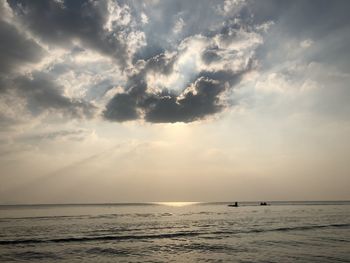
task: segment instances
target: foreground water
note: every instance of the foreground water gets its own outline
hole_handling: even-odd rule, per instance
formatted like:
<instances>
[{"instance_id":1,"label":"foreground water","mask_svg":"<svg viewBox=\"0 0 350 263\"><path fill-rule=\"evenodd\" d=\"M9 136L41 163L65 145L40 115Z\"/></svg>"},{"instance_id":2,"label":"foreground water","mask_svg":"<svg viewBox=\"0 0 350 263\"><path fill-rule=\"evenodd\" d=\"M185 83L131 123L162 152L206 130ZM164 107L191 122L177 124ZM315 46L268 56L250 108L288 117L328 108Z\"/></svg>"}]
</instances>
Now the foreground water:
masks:
<instances>
[{"instance_id":1,"label":"foreground water","mask_svg":"<svg viewBox=\"0 0 350 263\"><path fill-rule=\"evenodd\" d=\"M179 203L157 204L114 204L92 205L47 205L25 206L0 206L0 261L5 262L23 261L40 262L202 262L350 262L350 202L299 202L293 203L275 202L268 206L259 206L255 203L244 203L239 207L228 207L226 203L203 203L186 205Z\"/></svg>"}]
</instances>

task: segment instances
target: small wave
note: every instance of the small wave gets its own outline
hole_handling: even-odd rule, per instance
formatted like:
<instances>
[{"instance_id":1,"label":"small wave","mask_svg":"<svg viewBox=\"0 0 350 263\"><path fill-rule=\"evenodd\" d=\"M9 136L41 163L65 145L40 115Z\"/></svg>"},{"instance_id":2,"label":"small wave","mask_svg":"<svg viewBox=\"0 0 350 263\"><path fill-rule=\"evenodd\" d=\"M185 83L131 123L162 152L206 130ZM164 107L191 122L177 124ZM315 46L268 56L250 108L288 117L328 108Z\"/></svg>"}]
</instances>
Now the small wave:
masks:
<instances>
[{"instance_id":1,"label":"small wave","mask_svg":"<svg viewBox=\"0 0 350 263\"><path fill-rule=\"evenodd\" d=\"M162 213L159 215L164 216L173 216L173 214L171 213Z\"/></svg>"},{"instance_id":2,"label":"small wave","mask_svg":"<svg viewBox=\"0 0 350 263\"><path fill-rule=\"evenodd\" d=\"M332 227L337 228L350 227L350 224L331 224L327 225L316 225L304 226L286 227L277 228L272 231L292 231L305 230L309 230L323 228L328 228Z\"/></svg>"},{"instance_id":3,"label":"small wave","mask_svg":"<svg viewBox=\"0 0 350 263\"><path fill-rule=\"evenodd\" d=\"M125 249L126 250L121 249L109 248L103 248L95 247L88 250L87 249L87 253L91 254L104 255L111 255L115 256L117 255L122 256L122 255L126 256L130 255L130 251Z\"/></svg>"},{"instance_id":4,"label":"small wave","mask_svg":"<svg viewBox=\"0 0 350 263\"><path fill-rule=\"evenodd\" d=\"M188 237L210 235L219 235L242 234L256 233L269 232L278 232L293 231L308 230L324 228L345 228L350 227L350 224L331 224L327 225L317 225L305 226L285 227L269 229L251 229L247 230L227 231L201 232L182 232L168 233L149 235L133 235L113 236L109 235L105 236L79 237L74 237L51 239L28 239L6 240L0 240L0 245L24 244L29 243L62 243L75 242L102 241L125 240L131 240L154 239L173 238L184 237Z\"/></svg>"},{"instance_id":5,"label":"small wave","mask_svg":"<svg viewBox=\"0 0 350 263\"><path fill-rule=\"evenodd\" d=\"M13 220L54 220L58 219L62 220L69 219L67 220L74 219L99 219L104 218L109 219L107 218L126 217L154 217L171 216L174 214L170 213L122 213L116 214L118 213L114 213L112 214L90 215L82 215L62 216L58 216L54 215L50 216L42 216L20 217L8 217L0 218L0 222L7 222Z\"/></svg>"},{"instance_id":6,"label":"small wave","mask_svg":"<svg viewBox=\"0 0 350 263\"><path fill-rule=\"evenodd\" d=\"M0 222L5 222L13 220L50 220L63 219L61 220L68 219L79 219L90 218L90 216L88 215L83 215L65 216L59 216L53 215L51 216L40 216L22 217L5 217L0 219Z\"/></svg>"},{"instance_id":7,"label":"small wave","mask_svg":"<svg viewBox=\"0 0 350 263\"><path fill-rule=\"evenodd\" d=\"M179 232L175 233L169 233L154 235L135 235L113 236L106 236L84 237L72 237L68 238L46 239L29 239L7 240L0 240L0 245L20 244L31 243L57 243L80 242L93 241L124 240L128 240L151 239L158 239L167 238L184 237L197 236L205 233L195 232Z\"/></svg>"},{"instance_id":8,"label":"small wave","mask_svg":"<svg viewBox=\"0 0 350 263\"><path fill-rule=\"evenodd\" d=\"M221 213L206 211L203 211L199 212L193 212L178 214L181 216L185 216L200 215L214 215L219 214Z\"/></svg>"},{"instance_id":9,"label":"small wave","mask_svg":"<svg viewBox=\"0 0 350 263\"><path fill-rule=\"evenodd\" d=\"M304 226L286 227L267 229L251 229L247 230L229 231L217 231L212 234L240 234L253 233L272 232L280 232L295 231L310 230L324 228L346 228L350 227L350 224L330 224L328 225L316 225Z\"/></svg>"},{"instance_id":10,"label":"small wave","mask_svg":"<svg viewBox=\"0 0 350 263\"><path fill-rule=\"evenodd\" d=\"M53 253L49 252L45 252L29 251L24 251L26 252L16 253L16 258L19 258L25 260L45 260L51 259L56 260L61 259L61 258Z\"/></svg>"},{"instance_id":11,"label":"small wave","mask_svg":"<svg viewBox=\"0 0 350 263\"><path fill-rule=\"evenodd\" d=\"M163 230L178 229L179 231L190 228L189 226L183 226L156 226L136 227L114 227L102 229L96 229L92 231L86 231L82 233L86 234L84 233L90 234L107 233L116 233L127 232L144 231Z\"/></svg>"}]
</instances>

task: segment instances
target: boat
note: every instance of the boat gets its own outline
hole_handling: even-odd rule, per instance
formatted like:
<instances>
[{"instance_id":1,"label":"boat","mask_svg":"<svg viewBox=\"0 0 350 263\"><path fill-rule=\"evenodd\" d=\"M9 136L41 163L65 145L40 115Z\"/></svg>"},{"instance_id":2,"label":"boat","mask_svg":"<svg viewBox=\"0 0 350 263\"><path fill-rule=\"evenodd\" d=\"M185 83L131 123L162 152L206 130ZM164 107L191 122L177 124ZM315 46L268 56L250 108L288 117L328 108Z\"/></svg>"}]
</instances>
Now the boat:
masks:
<instances>
[{"instance_id":1,"label":"boat","mask_svg":"<svg viewBox=\"0 0 350 263\"><path fill-rule=\"evenodd\" d=\"M261 206L267 206L270 205L265 202L261 202L260 205Z\"/></svg>"},{"instance_id":2,"label":"boat","mask_svg":"<svg viewBox=\"0 0 350 263\"><path fill-rule=\"evenodd\" d=\"M233 203L235 204L230 204L227 206L232 207L238 207L238 202Z\"/></svg>"}]
</instances>

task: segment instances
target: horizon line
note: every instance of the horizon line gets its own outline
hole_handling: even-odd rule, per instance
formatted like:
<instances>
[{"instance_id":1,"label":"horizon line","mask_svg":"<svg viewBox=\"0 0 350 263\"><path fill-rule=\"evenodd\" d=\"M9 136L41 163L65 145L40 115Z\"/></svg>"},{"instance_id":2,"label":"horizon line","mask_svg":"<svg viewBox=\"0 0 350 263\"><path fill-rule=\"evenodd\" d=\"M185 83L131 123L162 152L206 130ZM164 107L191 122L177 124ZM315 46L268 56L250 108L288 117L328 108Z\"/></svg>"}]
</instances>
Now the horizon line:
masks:
<instances>
[{"instance_id":1,"label":"horizon line","mask_svg":"<svg viewBox=\"0 0 350 263\"><path fill-rule=\"evenodd\" d=\"M52 206L57 205L55 206L74 205L130 205L162 205L162 203L192 203L193 205L198 204L220 204L231 203L235 202L242 203L253 203L266 202L277 203L308 202L350 202L349 198L348 200L263 200L241 201L157 201L135 202L99 202L93 203L95 202L77 203L4 203L0 204L0 206Z\"/></svg>"}]
</instances>

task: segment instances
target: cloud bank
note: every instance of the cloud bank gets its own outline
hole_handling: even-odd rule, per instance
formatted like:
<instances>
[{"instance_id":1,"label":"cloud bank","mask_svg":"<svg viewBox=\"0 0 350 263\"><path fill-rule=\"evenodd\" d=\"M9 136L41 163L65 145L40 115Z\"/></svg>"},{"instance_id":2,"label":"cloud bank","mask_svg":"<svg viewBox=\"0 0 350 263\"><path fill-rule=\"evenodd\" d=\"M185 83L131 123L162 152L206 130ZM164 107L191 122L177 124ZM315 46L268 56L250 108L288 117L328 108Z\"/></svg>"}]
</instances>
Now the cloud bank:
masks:
<instances>
[{"instance_id":1,"label":"cloud bank","mask_svg":"<svg viewBox=\"0 0 350 263\"><path fill-rule=\"evenodd\" d=\"M244 75L256 66L255 49L263 43L263 32L258 28L262 25L249 20L249 15L240 12L245 6L244 1L219 1L205 7L213 14L211 19L202 18L196 10L196 5L180 1L180 9L168 0L162 3L152 2L143 4L130 2L108 0L100 1L81 0L77 1L38 1L10 0L1 4L2 18L0 22L1 50L8 50L0 53L0 91L6 96L25 104L23 111L32 116L39 116L43 114L58 114L67 118L102 118L106 120L120 122L132 120L141 120L158 123L189 122L206 118L222 111L230 106L227 97ZM7 117L3 110L1 120ZM157 21L165 21L163 25Z\"/></svg>"},{"instance_id":2,"label":"cloud bank","mask_svg":"<svg viewBox=\"0 0 350 263\"><path fill-rule=\"evenodd\" d=\"M294 2L227 0L223 1L205 0L200 6L194 1L151 1L143 3L138 1L94 0L64 0L42 1L8 0L0 4L0 35L2 40L0 44L0 91L3 97L0 109L0 121L7 124L28 121L32 118L51 115L68 120L97 118L113 122L140 120L153 123L191 122L209 118L238 104L240 97L232 98L243 80L251 73L259 71L263 74L274 68L280 78L284 78L285 72L275 68L285 61L304 64L317 61L338 59L339 64L348 65L347 60L330 47L333 43L343 52L348 39L344 39L349 29L343 26L349 22L344 11L347 4L342 0L331 6L327 1L298 1ZM318 41L327 33L342 34L345 42L326 40L329 53L316 52L318 48L322 50ZM322 25L317 14L329 10ZM21 112L16 115L11 104L21 104ZM340 22L331 19L337 13ZM259 79L254 85L264 86ZM307 54L301 59L301 53Z\"/></svg>"}]
</instances>

